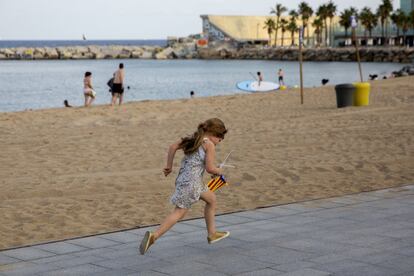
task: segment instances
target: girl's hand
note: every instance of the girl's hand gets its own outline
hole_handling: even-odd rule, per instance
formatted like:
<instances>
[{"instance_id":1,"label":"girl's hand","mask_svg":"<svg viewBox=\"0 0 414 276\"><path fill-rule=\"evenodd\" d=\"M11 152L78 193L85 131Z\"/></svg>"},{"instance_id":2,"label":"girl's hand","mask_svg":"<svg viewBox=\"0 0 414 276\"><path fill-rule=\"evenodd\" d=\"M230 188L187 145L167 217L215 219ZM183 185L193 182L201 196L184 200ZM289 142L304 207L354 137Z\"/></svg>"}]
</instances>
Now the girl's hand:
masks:
<instances>
[{"instance_id":1,"label":"girl's hand","mask_svg":"<svg viewBox=\"0 0 414 276\"><path fill-rule=\"evenodd\" d=\"M163 170L165 176L167 176L172 172L172 168L167 167L166 166Z\"/></svg>"}]
</instances>

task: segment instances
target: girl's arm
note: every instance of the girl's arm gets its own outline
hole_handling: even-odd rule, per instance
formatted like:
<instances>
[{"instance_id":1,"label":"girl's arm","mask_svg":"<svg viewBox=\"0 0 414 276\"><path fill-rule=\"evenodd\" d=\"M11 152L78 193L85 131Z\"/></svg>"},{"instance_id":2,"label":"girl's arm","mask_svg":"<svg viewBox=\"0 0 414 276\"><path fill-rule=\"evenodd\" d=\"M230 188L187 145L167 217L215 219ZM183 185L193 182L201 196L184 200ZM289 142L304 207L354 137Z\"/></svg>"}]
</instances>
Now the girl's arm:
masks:
<instances>
[{"instance_id":1,"label":"girl's arm","mask_svg":"<svg viewBox=\"0 0 414 276\"><path fill-rule=\"evenodd\" d=\"M205 167L207 172L214 175L221 175L223 172L223 170L215 165L215 145L210 141L208 141L204 143L204 147L206 151L206 160Z\"/></svg>"},{"instance_id":2,"label":"girl's arm","mask_svg":"<svg viewBox=\"0 0 414 276\"><path fill-rule=\"evenodd\" d=\"M167 161L166 167L163 170L165 176L168 176L172 171L173 160L176 152L180 147L181 140L171 145L170 146L168 150Z\"/></svg>"}]
</instances>

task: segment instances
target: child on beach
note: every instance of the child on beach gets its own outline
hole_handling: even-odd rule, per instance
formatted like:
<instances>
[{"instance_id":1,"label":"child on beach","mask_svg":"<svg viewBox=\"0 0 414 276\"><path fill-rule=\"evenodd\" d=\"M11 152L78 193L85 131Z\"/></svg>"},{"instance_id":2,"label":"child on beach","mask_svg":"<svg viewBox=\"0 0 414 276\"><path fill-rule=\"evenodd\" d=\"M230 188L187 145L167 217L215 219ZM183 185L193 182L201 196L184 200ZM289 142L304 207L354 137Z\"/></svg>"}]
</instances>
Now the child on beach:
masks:
<instances>
[{"instance_id":1,"label":"child on beach","mask_svg":"<svg viewBox=\"0 0 414 276\"><path fill-rule=\"evenodd\" d=\"M145 254L149 247L159 238L181 219L185 216L191 206L201 199L206 203L204 212L208 235L207 239L210 244L217 242L229 236L230 232L224 232L216 231L215 222L216 196L202 181L204 170L213 175L222 175L222 168L218 168L215 164L215 147L223 140L227 130L223 122L217 118L212 118L199 125L197 130L193 135L181 139L169 147L166 166L163 170L165 176L167 176L172 172L172 168L174 156L177 150L182 149L185 155L182 161L181 166L175 184L175 191L171 198L171 202L175 205L174 209L154 232L147 231L140 245L140 254Z\"/></svg>"},{"instance_id":2,"label":"child on beach","mask_svg":"<svg viewBox=\"0 0 414 276\"><path fill-rule=\"evenodd\" d=\"M92 82L91 77L92 79L92 73L90 72L85 72L84 81L83 79L84 85L84 90L85 104L84 102L85 107L87 107L91 105L96 96L96 92L93 89Z\"/></svg>"},{"instance_id":3,"label":"child on beach","mask_svg":"<svg viewBox=\"0 0 414 276\"><path fill-rule=\"evenodd\" d=\"M279 85L285 85L284 82L284 73L282 69L279 69L278 74L278 79Z\"/></svg>"}]
</instances>

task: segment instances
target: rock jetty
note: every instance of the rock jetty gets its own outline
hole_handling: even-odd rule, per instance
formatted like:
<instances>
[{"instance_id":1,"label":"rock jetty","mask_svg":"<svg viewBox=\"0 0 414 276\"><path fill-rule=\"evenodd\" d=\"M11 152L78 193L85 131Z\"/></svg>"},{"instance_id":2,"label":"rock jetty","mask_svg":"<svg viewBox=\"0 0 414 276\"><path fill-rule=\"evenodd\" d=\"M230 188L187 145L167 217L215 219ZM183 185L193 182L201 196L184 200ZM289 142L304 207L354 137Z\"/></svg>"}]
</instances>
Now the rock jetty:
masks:
<instances>
[{"instance_id":1,"label":"rock jetty","mask_svg":"<svg viewBox=\"0 0 414 276\"><path fill-rule=\"evenodd\" d=\"M197 47L196 41L177 43L166 47L154 46L77 46L52 48L48 47L26 48L0 48L0 60L33 60L56 59L169 59L242 59L298 61L299 52L297 47L276 48L262 47L255 47L237 48L226 45L222 45L206 47ZM361 61L368 62L385 62L408 63L414 63L414 48L389 47L389 48L377 47L360 48L360 53ZM355 49L350 47L345 48L311 48L303 50L303 61L356 61L356 55Z\"/></svg>"}]
</instances>

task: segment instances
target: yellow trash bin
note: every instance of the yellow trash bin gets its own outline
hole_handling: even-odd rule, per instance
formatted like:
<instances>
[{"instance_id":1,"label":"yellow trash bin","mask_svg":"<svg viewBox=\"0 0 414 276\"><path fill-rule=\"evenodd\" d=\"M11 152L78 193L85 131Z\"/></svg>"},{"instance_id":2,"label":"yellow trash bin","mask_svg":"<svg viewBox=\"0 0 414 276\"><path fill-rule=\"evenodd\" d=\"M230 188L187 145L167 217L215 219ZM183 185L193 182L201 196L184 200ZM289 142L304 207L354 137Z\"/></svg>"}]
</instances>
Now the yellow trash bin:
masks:
<instances>
[{"instance_id":1,"label":"yellow trash bin","mask_svg":"<svg viewBox=\"0 0 414 276\"><path fill-rule=\"evenodd\" d=\"M353 84L354 85L356 89L354 95L354 106L365 106L369 105L369 100L370 88L370 83L366 82L358 82Z\"/></svg>"}]
</instances>

